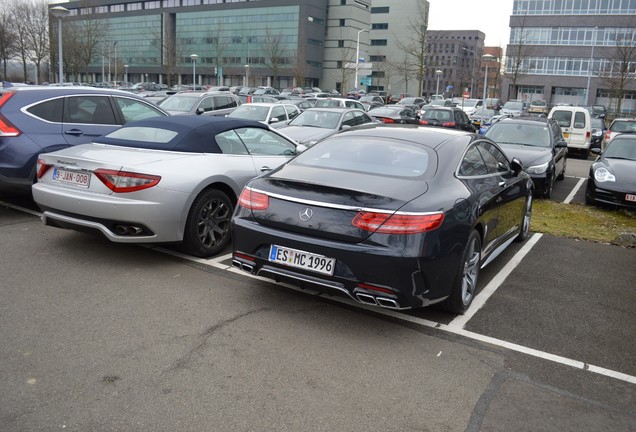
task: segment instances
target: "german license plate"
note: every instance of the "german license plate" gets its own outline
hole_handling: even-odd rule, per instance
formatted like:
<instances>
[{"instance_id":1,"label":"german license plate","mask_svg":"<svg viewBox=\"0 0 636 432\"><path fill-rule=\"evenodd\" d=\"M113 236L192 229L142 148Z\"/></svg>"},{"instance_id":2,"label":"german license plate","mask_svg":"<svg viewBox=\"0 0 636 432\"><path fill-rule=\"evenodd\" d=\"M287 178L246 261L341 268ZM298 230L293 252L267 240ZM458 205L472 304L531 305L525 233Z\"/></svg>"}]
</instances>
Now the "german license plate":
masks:
<instances>
[{"instance_id":1,"label":"german license plate","mask_svg":"<svg viewBox=\"0 0 636 432\"><path fill-rule=\"evenodd\" d=\"M335 259L316 254L275 245L270 246L269 261L287 266L298 268L323 274L330 275L334 275Z\"/></svg>"},{"instance_id":2,"label":"german license plate","mask_svg":"<svg viewBox=\"0 0 636 432\"><path fill-rule=\"evenodd\" d=\"M64 170L60 169L54 168L53 175L52 179L55 181L72 185L84 188L89 188L91 174L84 172Z\"/></svg>"},{"instance_id":3,"label":"german license plate","mask_svg":"<svg viewBox=\"0 0 636 432\"><path fill-rule=\"evenodd\" d=\"M627 201L636 202L636 195L634 194L626 194L625 198L626 200Z\"/></svg>"}]
</instances>

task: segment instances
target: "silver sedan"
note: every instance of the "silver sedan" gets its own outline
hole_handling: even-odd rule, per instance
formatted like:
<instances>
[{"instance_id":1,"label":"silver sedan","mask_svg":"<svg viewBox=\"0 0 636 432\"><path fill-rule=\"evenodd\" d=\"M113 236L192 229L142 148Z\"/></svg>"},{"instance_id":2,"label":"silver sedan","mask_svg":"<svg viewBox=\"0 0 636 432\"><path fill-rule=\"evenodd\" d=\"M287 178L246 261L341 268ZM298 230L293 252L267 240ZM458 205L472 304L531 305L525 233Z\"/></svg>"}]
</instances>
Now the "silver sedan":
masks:
<instances>
[{"instance_id":1,"label":"silver sedan","mask_svg":"<svg viewBox=\"0 0 636 432\"><path fill-rule=\"evenodd\" d=\"M40 155L37 167L38 182L32 186L34 199L43 211L42 221L47 225L84 231L97 231L113 242L137 243L180 242L185 252L202 257L215 255L225 247L229 240L230 220L240 191L248 180L278 167L296 154L296 144L262 123L247 120L197 116L181 116L145 120L129 124L90 143Z\"/></svg>"}]
</instances>

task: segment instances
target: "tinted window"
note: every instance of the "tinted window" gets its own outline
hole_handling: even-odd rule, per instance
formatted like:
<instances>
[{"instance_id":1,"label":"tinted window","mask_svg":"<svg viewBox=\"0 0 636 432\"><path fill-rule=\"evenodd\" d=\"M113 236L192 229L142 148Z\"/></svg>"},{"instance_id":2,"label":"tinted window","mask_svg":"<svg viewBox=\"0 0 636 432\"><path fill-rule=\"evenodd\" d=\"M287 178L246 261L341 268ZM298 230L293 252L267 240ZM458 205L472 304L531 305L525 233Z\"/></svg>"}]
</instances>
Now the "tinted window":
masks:
<instances>
[{"instance_id":1,"label":"tinted window","mask_svg":"<svg viewBox=\"0 0 636 432\"><path fill-rule=\"evenodd\" d=\"M219 147L224 154L228 154L245 155L249 154L245 146L242 141L234 130L230 130L217 134L215 137L216 142Z\"/></svg>"},{"instance_id":2,"label":"tinted window","mask_svg":"<svg viewBox=\"0 0 636 432\"><path fill-rule=\"evenodd\" d=\"M476 144L476 145L488 169L489 173L502 173L507 172L510 170L508 161L504 154L496 147L489 143L485 142L481 142Z\"/></svg>"},{"instance_id":3,"label":"tinted window","mask_svg":"<svg viewBox=\"0 0 636 432\"><path fill-rule=\"evenodd\" d=\"M272 108L271 118L275 118L279 120L280 121L285 121L287 120L286 113L284 107L280 106L276 106Z\"/></svg>"},{"instance_id":4,"label":"tinted window","mask_svg":"<svg viewBox=\"0 0 636 432\"><path fill-rule=\"evenodd\" d=\"M108 97L104 96L71 96L65 98L65 103L66 107L63 121L66 123L91 124L117 124L114 113L110 104Z\"/></svg>"},{"instance_id":5,"label":"tinted window","mask_svg":"<svg viewBox=\"0 0 636 432\"><path fill-rule=\"evenodd\" d=\"M368 137L362 137L352 140L342 137L334 137L308 149L296 157L291 163L303 165L361 172L369 174L402 177L414 177L423 175L429 171L434 171L436 163L430 162L432 157L425 147L403 142L384 140Z\"/></svg>"},{"instance_id":6,"label":"tinted window","mask_svg":"<svg viewBox=\"0 0 636 432\"><path fill-rule=\"evenodd\" d=\"M50 122L61 123L63 114L63 98L57 98L57 99L46 101L33 106L27 109L27 111L37 117Z\"/></svg>"},{"instance_id":7,"label":"tinted window","mask_svg":"<svg viewBox=\"0 0 636 432\"><path fill-rule=\"evenodd\" d=\"M459 175L464 176L482 176L488 174L488 170L484 161L479 151L475 145L473 145L467 150L461 163L459 169Z\"/></svg>"},{"instance_id":8,"label":"tinted window","mask_svg":"<svg viewBox=\"0 0 636 432\"><path fill-rule=\"evenodd\" d=\"M214 109L214 99L211 97L205 97L200 103L198 108L201 108L206 112L210 111Z\"/></svg>"},{"instance_id":9,"label":"tinted window","mask_svg":"<svg viewBox=\"0 0 636 432\"><path fill-rule=\"evenodd\" d=\"M124 120L124 124L129 122L166 115L161 112L150 104L138 100L120 97L114 97L115 101L121 112Z\"/></svg>"},{"instance_id":10,"label":"tinted window","mask_svg":"<svg viewBox=\"0 0 636 432\"><path fill-rule=\"evenodd\" d=\"M294 118L300 114L300 109L292 106L287 106L284 108L286 108L288 115L289 119L293 119Z\"/></svg>"},{"instance_id":11,"label":"tinted window","mask_svg":"<svg viewBox=\"0 0 636 432\"><path fill-rule=\"evenodd\" d=\"M296 148L294 144L277 134L268 130L256 128L240 128L235 131L247 148L250 154L255 155L294 155Z\"/></svg>"}]
</instances>

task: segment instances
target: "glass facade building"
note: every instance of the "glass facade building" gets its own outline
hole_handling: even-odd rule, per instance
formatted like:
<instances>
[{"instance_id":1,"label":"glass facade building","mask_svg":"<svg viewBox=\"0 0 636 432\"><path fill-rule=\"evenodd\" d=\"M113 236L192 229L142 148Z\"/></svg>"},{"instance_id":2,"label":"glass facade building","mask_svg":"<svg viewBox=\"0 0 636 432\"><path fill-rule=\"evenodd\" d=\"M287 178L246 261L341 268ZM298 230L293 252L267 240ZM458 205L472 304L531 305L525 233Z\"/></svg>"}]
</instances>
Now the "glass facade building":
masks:
<instances>
[{"instance_id":1,"label":"glass facade building","mask_svg":"<svg viewBox=\"0 0 636 432\"><path fill-rule=\"evenodd\" d=\"M545 100L548 104L567 103L584 106L595 104L606 105L610 110L628 113L636 113L636 0L515 0L510 21L511 33L506 52L507 58L502 96L503 100L514 99L529 101L537 99Z\"/></svg>"}]
</instances>

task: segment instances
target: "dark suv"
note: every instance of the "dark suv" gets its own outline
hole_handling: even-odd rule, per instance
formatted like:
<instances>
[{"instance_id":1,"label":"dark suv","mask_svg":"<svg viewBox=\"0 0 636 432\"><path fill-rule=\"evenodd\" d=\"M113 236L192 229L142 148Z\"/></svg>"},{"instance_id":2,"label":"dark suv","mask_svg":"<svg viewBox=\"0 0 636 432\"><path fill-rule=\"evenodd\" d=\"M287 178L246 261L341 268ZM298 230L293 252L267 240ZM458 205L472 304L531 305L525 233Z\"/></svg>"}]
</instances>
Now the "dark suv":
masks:
<instances>
[{"instance_id":1,"label":"dark suv","mask_svg":"<svg viewBox=\"0 0 636 432\"><path fill-rule=\"evenodd\" d=\"M525 172L530 175L534 183L535 194L547 198L551 197L554 181L563 179L566 171L568 149L560 127L555 120L544 117L523 116L521 117L505 118L491 125L484 135L497 143L511 160L514 156L521 161Z\"/></svg>"},{"instance_id":2,"label":"dark suv","mask_svg":"<svg viewBox=\"0 0 636 432\"><path fill-rule=\"evenodd\" d=\"M0 89L0 191L14 193L30 193L30 189L35 177L36 162L39 154L51 152L67 147L90 142L95 138L108 133L129 122L157 116L168 116L166 112L153 104L132 93L120 90L73 86L65 87L24 86Z\"/></svg>"},{"instance_id":3,"label":"dark suv","mask_svg":"<svg viewBox=\"0 0 636 432\"><path fill-rule=\"evenodd\" d=\"M456 107L432 107L427 109L420 117L420 124L424 125L450 128L463 130L475 133L476 129L465 112L461 109Z\"/></svg>"}]
</instances>

